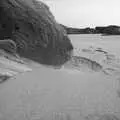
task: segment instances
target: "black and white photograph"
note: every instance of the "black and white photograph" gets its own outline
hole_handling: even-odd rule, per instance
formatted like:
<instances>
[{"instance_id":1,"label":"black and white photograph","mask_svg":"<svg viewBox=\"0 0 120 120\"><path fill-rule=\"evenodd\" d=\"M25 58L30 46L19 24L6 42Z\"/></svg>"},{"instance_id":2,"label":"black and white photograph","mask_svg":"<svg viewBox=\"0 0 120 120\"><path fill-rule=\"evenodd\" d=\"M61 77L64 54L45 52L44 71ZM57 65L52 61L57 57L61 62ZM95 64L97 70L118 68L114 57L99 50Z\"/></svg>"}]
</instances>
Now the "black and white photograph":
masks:
<instances>
[{"instance_id":1,"label":"black and white photograph","mask_svg":"<svg viewBox=\"0 0 120 120\"><path fill-rule=\"evenodd\" d=\"M120 120L120 13L120 0L0 0L0 120Z\"/></svg>"}]
</instances>

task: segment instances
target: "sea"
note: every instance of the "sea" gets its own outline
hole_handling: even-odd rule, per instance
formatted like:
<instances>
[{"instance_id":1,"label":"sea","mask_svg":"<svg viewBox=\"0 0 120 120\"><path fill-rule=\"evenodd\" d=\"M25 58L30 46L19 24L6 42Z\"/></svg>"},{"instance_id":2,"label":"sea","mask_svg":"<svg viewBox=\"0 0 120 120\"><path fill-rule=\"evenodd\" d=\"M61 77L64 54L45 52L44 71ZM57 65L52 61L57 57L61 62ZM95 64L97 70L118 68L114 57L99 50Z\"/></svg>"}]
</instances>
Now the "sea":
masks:
<instances>
[{"instance_id":1,"label":"sea","mask_svg":"<svg viewBox=\"0 0 120 120\"><path fill-rule=\"evenodd\" d=\"M28 60L26 61L30 64L22 64L21 68L21 63L15 62L17 61L12 61L12 67L8 65L7 70L11 70L14 65L14 70L11 71L21 71L14 75L14 77L9 79L6 81L0 84L0 120L120 120L120 36L116 36L108 35L110 36L105 36L98 34L86 34L74 35L68 35L74 47L73 55L72 60L67 62L62 68L56 69L35 63ZM4 59L4 63L0 62L2 64L2 68L4 68L5 61ZM4 57L0 60L2 61Z\"/></svg>"}]
</instances>

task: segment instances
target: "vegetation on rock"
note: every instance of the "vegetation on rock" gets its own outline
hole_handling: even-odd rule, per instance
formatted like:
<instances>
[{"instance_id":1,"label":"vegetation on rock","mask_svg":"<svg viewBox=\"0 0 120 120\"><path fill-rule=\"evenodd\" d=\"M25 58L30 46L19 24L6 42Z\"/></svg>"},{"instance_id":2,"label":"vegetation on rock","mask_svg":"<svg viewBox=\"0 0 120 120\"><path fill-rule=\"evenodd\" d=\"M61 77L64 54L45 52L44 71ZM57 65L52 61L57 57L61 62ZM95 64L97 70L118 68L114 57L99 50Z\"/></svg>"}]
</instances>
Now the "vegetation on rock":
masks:
<instances>
[{"instance_id":1,"label":"vegetation on rock","mask_svg":"<svg viewBox=\"0 0 120 120\"><path fill-rule=\"evenodd\" d=\"M39 2L35 0L0 0L0 40L4 40L9 39L13 40L16 45L16 53L22 57L25 57L31 59L35 61L43 64L54 65L60 65L64 63L68 60L69 60L71 51L72 51L73 47L69 39L66 34L66 32L63 27L56 22L53 15L52 14L49 10L48 6L41 2ZM4 46L8 43L6 42ZM2 48L3 49L6 47Z\"/></svg>"}]
</instances>

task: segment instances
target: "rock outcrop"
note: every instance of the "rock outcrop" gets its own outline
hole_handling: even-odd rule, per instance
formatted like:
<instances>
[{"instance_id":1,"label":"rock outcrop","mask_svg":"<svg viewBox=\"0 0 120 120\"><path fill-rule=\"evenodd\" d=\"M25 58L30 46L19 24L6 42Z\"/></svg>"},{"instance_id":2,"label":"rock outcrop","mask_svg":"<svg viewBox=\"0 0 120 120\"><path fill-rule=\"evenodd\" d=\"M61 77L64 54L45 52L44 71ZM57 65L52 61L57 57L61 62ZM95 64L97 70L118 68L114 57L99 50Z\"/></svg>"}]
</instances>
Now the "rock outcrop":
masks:
<instances>
[{"instance_id":1,"label":"rock outcrop","mask_svg":"<svg viewBox=\"0 0 120 120\"><path fill-rule=\"evenodd\" d=\"M2 43L3 45L3 40L9 39L13 41L16 45L15 44L16 48L15 49L17 54L21 57L29 58L29 59L33 60L42 64L53 65L60 65L64 64L67 60L69 60L71 52L73 48L73 47L69 39L66 34L66 32L63 27L56 22L54 18L54 17L49 10L48 6L41 2L39 2L35 0L0 0L0 39L1 41L2 39ZM5 41L4 47L0 49L4 49L7 43ZM1 42L0 40L0 44L1 44Z\"/></svg>"}]
</instances>

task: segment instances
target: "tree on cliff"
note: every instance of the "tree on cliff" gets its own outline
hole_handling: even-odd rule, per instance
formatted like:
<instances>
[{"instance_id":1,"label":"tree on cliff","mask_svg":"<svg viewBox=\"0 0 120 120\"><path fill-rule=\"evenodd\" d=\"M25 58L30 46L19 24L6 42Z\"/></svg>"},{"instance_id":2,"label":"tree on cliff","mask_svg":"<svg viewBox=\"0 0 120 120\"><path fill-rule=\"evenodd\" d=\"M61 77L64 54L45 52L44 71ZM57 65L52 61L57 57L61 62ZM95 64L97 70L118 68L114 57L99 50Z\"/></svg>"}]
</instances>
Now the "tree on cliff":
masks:
<instances>
[{"instance_id":1,"label":"tree on cliff","mask_svg":"<svg viewBox=\"0 0 120 120\"><path fill-rule=\"evenodd\" d=\"M16 52L19 56L28 58L40 63L44 64L55 65L60 65L64 63L70 58L70 54L69 54L73 48L73 47L69 39L66 34L66 31L55 21L54 17L49 10L48 6L41 2L39 2L35 0L0 0L0 40L2 40L2 45L4 39L4 47L0 48L3 49L7 46L8 42L8 39L13 40L11 41L15 43L16 48Z\"/></svg>"}]
</instances>

